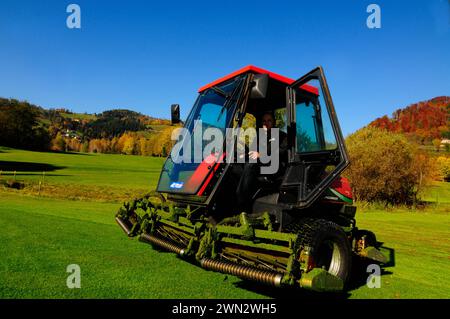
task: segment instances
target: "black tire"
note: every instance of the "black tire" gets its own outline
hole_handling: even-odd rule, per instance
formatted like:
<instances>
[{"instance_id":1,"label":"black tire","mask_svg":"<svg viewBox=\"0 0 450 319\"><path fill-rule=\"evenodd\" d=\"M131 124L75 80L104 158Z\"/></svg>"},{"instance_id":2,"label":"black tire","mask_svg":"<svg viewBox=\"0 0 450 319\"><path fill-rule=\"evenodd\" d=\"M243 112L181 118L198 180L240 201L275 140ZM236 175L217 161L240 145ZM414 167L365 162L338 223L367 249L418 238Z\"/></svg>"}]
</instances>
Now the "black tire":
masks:
<instances>
[{"instance_id":1,"label":"black tire","mask_svg":"<svg viewBox=\"0 0 450 319\"><path fill-rule=\"evenodd\" d=\"M305 219L295 225L293 230L300 235L300 246L304 248L309 248L311 256L314 262L314 268L323 268L332 274L341 278L346 286L351 272L352 258L351 247L346 235L340 226L333 222L321 219Z\"/></svg>"}]
</instances>

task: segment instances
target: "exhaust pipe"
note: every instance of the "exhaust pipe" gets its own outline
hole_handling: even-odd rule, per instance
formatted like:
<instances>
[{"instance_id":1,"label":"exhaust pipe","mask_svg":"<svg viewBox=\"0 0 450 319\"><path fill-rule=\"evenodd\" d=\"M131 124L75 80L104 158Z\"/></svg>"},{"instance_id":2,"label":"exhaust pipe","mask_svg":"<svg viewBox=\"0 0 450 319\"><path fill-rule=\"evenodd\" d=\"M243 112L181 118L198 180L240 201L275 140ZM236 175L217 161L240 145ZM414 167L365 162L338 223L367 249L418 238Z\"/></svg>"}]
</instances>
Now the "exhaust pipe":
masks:
<instances>
[{"instance_id":1,"label":"exhaust pipe","mask_svg":"<svg viewBox=\"0 0 450 319\"><path fill-rule=\"evenodd\" d=\"M251 280L275 287L280 287L283 276L283 274L274 272L261 270L253 267L245 266L236 264L229 262L214 260L207 258L203 258L200 263L203 268L214 271L237 276L244 279Z\"/></svg>"},{"instance_id":2,"label":"exhaust pipe","mask_svg":"<svg viewBox=\"0 0 450 319\"><path fill-rule=\"evenodd\" d=\"M128 226L121 218L117 217L115 219L116 221L128 237L131 233L130 228Z\"/></svg>"},{"instance_id":3,"label":"exhaust pipe","mask_svg":"<svg viewBox=\"0 0 450 319\"><path fill-rule=\"evenodd\" d=\"M139 237L139 241L152 244L163 248L168 251L173 252L181 256L183 256L185 252L185 250L163 239L147 234L143 234Z\"/></svg>"}]
</instances>

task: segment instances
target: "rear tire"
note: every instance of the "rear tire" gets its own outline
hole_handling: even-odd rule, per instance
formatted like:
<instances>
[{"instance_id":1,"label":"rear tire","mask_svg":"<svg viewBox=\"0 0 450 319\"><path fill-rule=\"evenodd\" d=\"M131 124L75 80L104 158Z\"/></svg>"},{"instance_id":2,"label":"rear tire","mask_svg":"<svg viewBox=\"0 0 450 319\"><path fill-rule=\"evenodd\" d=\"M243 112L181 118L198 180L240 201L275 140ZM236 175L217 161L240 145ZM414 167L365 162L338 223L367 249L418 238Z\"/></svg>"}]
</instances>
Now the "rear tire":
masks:
<instances>
[{"instance_id":1,"label":"rear tire","mask_svg":"<svg viewBox=\"0 0 450 319\"><path fill-rule=\"evenodd\" d=\"M322 219L305 219L298 223L294 227L294 232L300 235L300 246L304 248L309 248L313 263L312 268L322 268L326 270L330 273L342 279L345 287L347 283L351 272L352 256L350 244L345 233L340 226L333 222Z\"/></svg>"}]
</instances>

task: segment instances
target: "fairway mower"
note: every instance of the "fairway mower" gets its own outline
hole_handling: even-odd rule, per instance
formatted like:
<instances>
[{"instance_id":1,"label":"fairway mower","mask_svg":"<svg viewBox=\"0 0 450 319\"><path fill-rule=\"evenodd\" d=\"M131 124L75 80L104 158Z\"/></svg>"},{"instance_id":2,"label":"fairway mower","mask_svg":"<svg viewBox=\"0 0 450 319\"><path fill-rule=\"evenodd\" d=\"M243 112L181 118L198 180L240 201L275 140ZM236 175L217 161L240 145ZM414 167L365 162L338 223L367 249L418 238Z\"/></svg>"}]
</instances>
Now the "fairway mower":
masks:
<instances>
[{"instance_id":1,"label":"fairway mower","mask_svg":"<svg viewBox=\"0 0 450 319\"><path fill-rule=\"evenodd\" d=\"M294 286L319 291L341 291L346 289L355 259L359 259L382 265L388 262L389 256L373 233L356 227L355 212L349 180L340 176L350 162L322 67L316 68L296 81L253 66L248 66L200 88L198 97L182 128L194 136L198 120L202 119L201 133L210 128L221 130L258 127L258 121L264 113L272 112L278 128L286 138L286 159L280 159L278 174L258 176L257 189L249 195L245 211L237 205L237 190L246 162L241 162L239 154L247 154L252 135L226 134L223 144L231 140L233 148L213 152L199 161L176 161L173 154L169 155L162 169L156 191L141 198L126 203L117 212L116 221L128 236L191 260L206 269L277 287ZM181 123L179 105L172 105L172 123ZM208 142L202 139L200 147Z\"/></svg>"}]
</instances>

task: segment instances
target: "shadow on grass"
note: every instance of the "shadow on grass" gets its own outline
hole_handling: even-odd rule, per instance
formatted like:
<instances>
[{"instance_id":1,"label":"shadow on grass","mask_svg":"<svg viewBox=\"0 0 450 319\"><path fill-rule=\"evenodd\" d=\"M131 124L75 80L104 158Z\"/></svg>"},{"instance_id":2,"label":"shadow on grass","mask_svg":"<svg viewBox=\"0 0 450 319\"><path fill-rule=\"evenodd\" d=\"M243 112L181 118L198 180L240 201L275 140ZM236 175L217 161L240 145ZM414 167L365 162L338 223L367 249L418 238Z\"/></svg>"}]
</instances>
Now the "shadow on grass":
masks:
<instances>
[{"instance_id":1,"label":"shadow on grass","mask_svg":"<svg viewBox=\"0 0 450 319\"><path fill-rule=\"evenodd\" d=\"M349 281L347 289L349 291L355 290L364 286L367 284L367 280L369 276L373 274L373 271L367 271L369 265L374 264L374 261L366 260L358 258L354 258L353 265L352 275ZM392 260L387 264L380 267L381 272L380 276L390 275L394 273L385 269L387 267L393 267L396 263Z\"/></svg>"},{"instance_id":2,"label":"shadow on grass","mask_svg":"<svg viewBox=\"0 0 450 319\"><path fill-rule=\"evenodd\" d=\"M44 172L42 171L48 172L66 168L65 166L58 166L50 164L44 163L23 162L11 161L0 161L0 170L5 171L29 172Z\"/></svg>"},{"instance_id":3,"label":"shadow on grass","mask_svg":"<svg viewBox=\"0 0 450 319\"><path fill-rule=\"evenodd\" d=\"M353 261L351 277L344 292L317 292L304 289L291 287L281 288L275 288L266 286L258 283L247 281L241 281L235 284L236 287L257 293L271 298L282 299L314 299L331 300L329 299L340 300L347 299L351 296L351 292L366 285L368 277L373 273L371 272L367 272L367 267L374 262L373 261L365 260L355 257ZM393 274L394 273L385 269L387 267L393 267L395 263L392 250L392 258L388 264L381 266L381 276Z\"/></svg>"},{"instance_id":4,"label":"shadow on grass","mask_svg":"<svg viewBox=\"0 0 450 319\"><path fill-rule=\"evenodd\" d=\"M436 200L432 200L434 201L428 200L422 200L416 204L417 205L413 208L420 210L424 210L428 208L432 208L437 206L438 204L442 204L438 199ZM443 203L445 203L444 201Z\"/></svg>"},{"instance_id":5,"label":"shadow on grass","mask_svg":"<svg viewBox=\"0 0 450 319\"><path fill-rule=\"evenodd\" d=\"M0 153L9 153L12 151L16 150L20 150L34 152L39 152L57 154L64 154L75 155L92 156L92 154L88 153L75 152L71 151L63 152L64 151L45 150L34 150L23 148L12 148L8 147L0 146Z\"/></svg>"},{"instance_id":6,"label":"shadow on grass","mask_svg":"<svg viewBox=\"0 0 450 319\"><path fill-rule=\"evenodd\" d=\"M266 297L278 299L296 299L301 298L302 300L309 299L322 299L331 300L329 299L340 300L347 299L352 295L347 292L317 292L296 287L285 287L277 288L265 285L257 282L246 280L242 280L232 284L237 288L246 290ZM186 259L176 256L181 260L197 267L201 267L194 260ZM231 275L223 274L226 282L229 276L234 277ZM155 249L162 252L168 252L165 250Z\"/></svg>"},{"instance_id":7,"label":"shadow on grass","mask_svg":"<svg viewBox=\"0 0 450 319\"><path fill-rule=\"evenodd\" d=\"M11 150L12 150L11 148L4 146L0 146L0 153L6 153Z\"/></svg>"},{"instance_id":8,"label":"shadow on grass","mask_svg":"<svg viewBox=\"0 0 450 319\"><path fill-rule=\"evenodd\" d=\"M303 289L293 287L289 287L277 288L265 285L257 282L246 280L242 280L232 284L237 288L245 290L261 295L271 298L282 299L300 298L305 299L344 299L348 298L351 294L343 293L320 293ZM179 256L175 256L182 262L186 262L196 267L200 267L198 263L194 260L190 259L185 259ZM156 251L163 253L169 253L168 251L163 249L156 246L153 246ZM224 281L228 281L228 277L235 277L231 275L224 274ZM205 272L209 270L204 269Z\"/></svg>"},{"instance_id":9,"label":"shadow on grass","mask_svg":"<svg viewBox=\"0 0 450 319\"><path fill-rule=\"evenodd\" d=\"M263 295L267 297L278 299L295 299L299 300L312 299L322 299L327 300L334 299L336 300L349 298L352 295L347 292L332 293L330 292L317 292L309 290L296 287L292 287L276 288L268 286L254 282L246 281L240 281L234 284L236 287L257 293Z\"/></svg>"},{"instance_id":10,"label":"shadow on grass","mask_svg":"<svg viewBox=\"0 0 450 319\"><path fill-rule=\"evenodd\" d=\"M17 178L29 176L41 176L44 174L40 173L27 173L29 172L23 173L18 171L18 172L16 175ZM52 177L67 177L72 176L74 175L64 174L49 174L45 176ZM1 176L14 176L14 172L9 171L7 172L3 171L1 174Z\"/></svg>"},{"instance_id":11,"label":"shadow on grass","mask_svg":"<svg viewBox=\"0 0 450 319\"><path fill-rule=\"evenodd\" d=\"M77 155L87 156L91 156L93 155L88 153L84 153L69 151L65 152L57 151L48 151L48 153L60 154Z\"/></svg>"}]
</instances>

